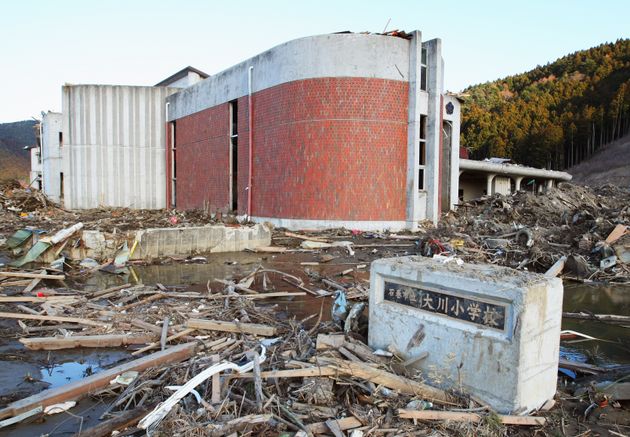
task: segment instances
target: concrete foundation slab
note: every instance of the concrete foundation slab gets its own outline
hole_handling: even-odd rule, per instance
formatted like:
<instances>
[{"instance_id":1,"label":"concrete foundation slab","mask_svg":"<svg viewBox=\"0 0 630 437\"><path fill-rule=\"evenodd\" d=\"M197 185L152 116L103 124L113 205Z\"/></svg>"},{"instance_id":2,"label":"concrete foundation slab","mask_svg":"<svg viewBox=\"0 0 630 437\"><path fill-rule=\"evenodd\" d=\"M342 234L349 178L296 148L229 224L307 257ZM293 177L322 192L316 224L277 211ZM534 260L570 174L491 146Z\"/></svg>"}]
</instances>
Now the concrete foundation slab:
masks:
<instances>
[{"instance_id":1,"label":"concrete foundation slab","mask_svg":"<svg viewBox=\"0 0 630 437\"><path fill-rule=\"evenodd\" d=\"M70 248L66 248L64 252L69 254L71 259L77 259L92 258L98 260L102 260L115 257L117 252L126 241L130 249L137 239L138 243L130 259L137 260L148 260L168 256L187 256L202 253L235 252L271 245L271 229L265 225L258 224L251 226L239 226L235 227L220 225L197 227L165 228L147 229L116 234L112 234L91 230L83 231L81 235L81 244ZM53 251L49 251L44 254L43 260L50 263L54 258Z\"/></svg>"},{"instance_id":2,"label":"concrete foundation slab","mask_svg":"<svg viewBox=\"0 0 630 437\"><path fill-rule=\"evenodd\" d=\"M378 260L372 263L371 273L369 344L374 348L386 349L392 345L407 360L428 351L428 356L416 365L424 378L433 385L467 392L487 403L501 413L523 414L539 407L555 395L556 388L562 308L563 289L561 279L489 265L467 265L445 264L431 259L413 256Z\"/></svg>"}]
</instances>

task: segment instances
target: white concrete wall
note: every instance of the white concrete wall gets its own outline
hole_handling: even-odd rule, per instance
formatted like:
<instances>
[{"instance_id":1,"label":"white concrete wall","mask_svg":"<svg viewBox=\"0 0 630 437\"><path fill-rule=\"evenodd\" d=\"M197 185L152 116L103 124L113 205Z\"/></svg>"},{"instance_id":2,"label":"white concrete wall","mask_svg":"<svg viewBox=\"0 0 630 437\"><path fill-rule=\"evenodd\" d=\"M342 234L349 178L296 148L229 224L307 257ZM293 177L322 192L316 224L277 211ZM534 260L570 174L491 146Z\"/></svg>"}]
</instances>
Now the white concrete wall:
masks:
<instances>
[{"instance_id":1,"label":"white concrete wall","mask_svg":"<svg viewBox=\"0 0 630 437\"><path fill-rule=\"evenodd\" d=\"M288 82L306 79L329 77L367 77L405 81L409 81L409 40L390 36L359 34L326 34L293 40L277 46L208 78L169 97L169 121L177 119L246 95L248 91L248 68L253 65L253 91L255 92Z\"/></svg>"},{"instance_id":2,"label":"white concrete wall","mask_svg":"<svg viewBox=\"0 0 630 437\"><path fill-rule=\"evenodd\" d=\"M493 190L492 194L510 195L511 191L511 180L509 177L497 176L493 180Z\"/></svg>"},{"instance_id":3,"label":"white concrete wall","mask_svg":"<svg viewBox=\"0 0 630 437\"><path fill-rule=\"evenodd\" d=\"M64 179L64 202L66 208L79 209L102 207L161 208L166 207L165 142L165 98L177 90L172 88L99 85L65 85L63 89L63 120L64 144L62 148Z\"/></svg>"},{"instance_id":4,"label":"white concrete wall","mask_svg":"<svg viewBox=\"0 0 630 437\"><path fill-rule=\"evenodd\" d=\"M42 117L42 136L41 140L42 166L42 190L51 201L60 202L61 186L62 159L59 138L59 134L62 132L63 118L61 113L49 112Z\"/></svg>"},{"instance_id":5,"label":"white concrete wall","mask_svg":"<svg viewBox=\"0 0 630 437\"><path fill-rule=\"evenodd\" d=\"M441 214L439 206L439 194L441 190L439 183L440 157L440 140L442 128L442 113L443 65L441 55L441 39L434 39L423 43L423 47L427 50L427 78L428 108L425 176L426 180L425 188L426 192L426 219L436 224Z\"/></svg>"},{"instance_id":6,"label":"white concrete wall","mask_svg":"<svg viewBox=\"0 0 630 437\"><path fill-rule=\"evenodd\" d=\"M38 179L41 175L41 171L42 167L40 159L40 151L39 147L34 147L30 149L30 159L31 167L29 175L29 186L36 189L39 189Z\"/></svg>"}]
</instances>

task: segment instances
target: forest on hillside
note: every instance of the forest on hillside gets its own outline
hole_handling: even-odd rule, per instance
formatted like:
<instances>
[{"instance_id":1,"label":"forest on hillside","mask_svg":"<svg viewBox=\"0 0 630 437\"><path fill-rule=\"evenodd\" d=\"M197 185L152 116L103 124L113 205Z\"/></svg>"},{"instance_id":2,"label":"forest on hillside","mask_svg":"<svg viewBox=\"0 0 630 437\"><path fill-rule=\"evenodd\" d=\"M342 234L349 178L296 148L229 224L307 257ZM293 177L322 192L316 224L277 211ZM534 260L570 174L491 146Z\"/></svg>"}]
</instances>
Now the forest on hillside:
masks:
<instances>
[{"instance_id":1,"label":"forest on hillside","mask_svg":"<svg viewBox=\"0 0 630 437\"><path fill-rule=\"evenodd\" d=\"M30 152L23 148L32 146L36 144L35 128L37 123L34 119L10 123L0 123L0 181L6 179L18 179L27 180L30 168Z\"/></svg>"},{"instance_id":2,"label":"forest on hillside","mask_svg":"<svg viewBox=\"0 0 630 437\"><path fill-rule=\"evenodd\" d=\"M546 65L537 67L531 71L467 88L462 94L468 94L462 113L462 145L469 149L472 158L479 159L493 156L510 158L521 164L554 169L564 169L585 160L601 147L627 134L630 130L630 39L621 39L613 43L608 43L570 54Z\"/></svg>"}]
</instances>

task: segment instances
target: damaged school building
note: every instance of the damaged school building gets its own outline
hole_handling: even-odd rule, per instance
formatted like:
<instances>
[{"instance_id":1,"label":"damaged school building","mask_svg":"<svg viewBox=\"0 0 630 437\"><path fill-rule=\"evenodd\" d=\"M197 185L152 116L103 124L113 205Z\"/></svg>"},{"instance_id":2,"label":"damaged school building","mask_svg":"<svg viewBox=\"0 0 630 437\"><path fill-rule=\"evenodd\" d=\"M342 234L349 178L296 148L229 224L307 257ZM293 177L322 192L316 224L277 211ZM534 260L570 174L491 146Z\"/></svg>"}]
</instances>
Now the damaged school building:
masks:
<instances>
[{"instance_id":1,"label":"damaged school building","mask_svg":"<svg viewBox=\"0 0 630 437\"><path fill-rule=\"evenodd\" d=\"M339 33L307 37L284 43L212 76L188 67L154 86L64 85L62 89L62 113L44 113L40 131L40 147L32 150L32 182L68 210L104 207L203 209L213 212L245 214L252 220L292 228L415 229L422 220L437 222L441 213L454 208L460 200L496 193L507 194L519 188L552 186L555 181L571 179L569 174L513 165L460 159L460 99L444 91L444 66L440 39L423 41L420 31L371 34Z\"/></svg>"}]
</instances>

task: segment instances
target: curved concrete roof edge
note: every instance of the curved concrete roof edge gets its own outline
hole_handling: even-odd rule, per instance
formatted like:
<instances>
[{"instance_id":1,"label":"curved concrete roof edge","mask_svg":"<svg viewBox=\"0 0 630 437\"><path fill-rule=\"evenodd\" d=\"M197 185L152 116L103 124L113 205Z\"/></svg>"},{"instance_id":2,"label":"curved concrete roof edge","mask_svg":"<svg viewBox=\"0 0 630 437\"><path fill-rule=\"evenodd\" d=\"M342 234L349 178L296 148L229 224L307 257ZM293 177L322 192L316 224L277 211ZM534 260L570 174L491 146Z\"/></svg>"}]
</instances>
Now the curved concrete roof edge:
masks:
<instances>
[{"instance_id":1,"label":"curved concrete roof edge","mask_svg":"<svg viewBox=\"0 0 630 437\"><path fill-rule=\"evenodd\" d=\"M568 181L572 180L572 175L566 172L561 171L541 169L513 164L502 164L466 159L460 159L459 164L460 170L471 170L497 174L519 176L524 176L539 177L549 179Z\"/></svg>"}]
</instances>

